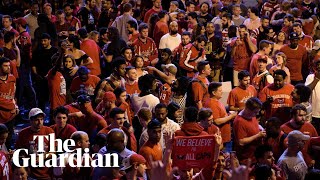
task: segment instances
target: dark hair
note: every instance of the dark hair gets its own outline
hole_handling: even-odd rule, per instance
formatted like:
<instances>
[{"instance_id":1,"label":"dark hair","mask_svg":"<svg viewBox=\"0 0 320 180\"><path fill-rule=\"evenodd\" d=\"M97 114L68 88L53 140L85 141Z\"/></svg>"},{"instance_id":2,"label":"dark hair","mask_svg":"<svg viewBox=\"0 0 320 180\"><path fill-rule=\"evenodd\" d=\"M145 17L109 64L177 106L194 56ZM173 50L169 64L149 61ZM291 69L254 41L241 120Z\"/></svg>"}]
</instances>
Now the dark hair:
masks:
<instances>
[{"instance_id":1,"label":"dark hair","mask_svg":"<svg viewBox=\"0 0 320 180\"><path fill-rule=\"evenodd\" d=\"M101 27L103 28L100 28L99 32L100 36L106 34L108 29L105 27Z\"/></svg>"},{"instance_id":2,"label":"dark hair","mask_svg":"<svg viewBox=\"0 0 320 180\"><path fill-rule=\"evenodd\" d=\"M10 41L14 39L15 35L15 33L11 31L9 31L5 33L4 36L4 41L5 43L9 43Z\"/></svg>"},{"instance_id":3,"label":"dark hair","mask_svg":"<svg viewBox=\"0 0 320 180\"><path fill-rule=\"evenodd\" d=\"M250 78L250 74L247 70L243 70L238 73L238 78L239 80L243 80L244 78L249 76Z\"/></svg>"},{"instance_id":4,"label":"dark hair","mask_svg":"<svg viewBox=\"0 0 320 180\"><path fill-rule=\"evenodd\" d=\"M287 76L287 75L285 71L281 69L279 69L275 71L274 72L273 76L275 77L277 75L281 75L283 78L284 80Z\"/></svg>"},{"instance_id":5,"label":"dark hair","mask_svg":"<svg viewBox=\"0 0 320 180\"><path fill-rule=\"evenodd\" d=\"M109 117L113 119L117 114L123 114L126 112L124 111L120 108L116 107L112 109L109 114Z\"/></svg>"},{"instance_id":6,"label":"dark hair","mask_svg":"<svg viewBox=\"0 0 320 180\"><path fill-rule=\"evenodd\" d=\"M268 119L266 123L266 127L273 127L279 129L282 124L281 120L277 117L272 117Z\"/></svg>"},{"instance_id":7,"label":"dark hair","mask_svg":"<svg viewBox=\"0 0 320 180\"><path fill-rule=\"evenodd\" d=\"M117 87L113 92L117 98L121 96L120 95L124 92L126 92L126 89L125 89L121 87Z\"/></svg>"},{"instance_id":8,"label":"dark hair","mask_svg":"<svg viewBox=\"0 0 320 180\"><path fill-rule=\"evenodd\" d=\"M10 59L9 59L5 57L0 57L0 66L4 65L3 64L3 63L10 62Z\"/></svg>"},{"instance_id":9,"label":"dark hair","mask_svg":"<svg viewBox=\"0 0 320 180\"><path fill-rule=\"evenodd\" d=\"M223 17L224 17L228 19L228 20L232 20L232 16L231 13L227 13L222 16Z\"/></svg>"},{"instance_id":10,"label":"dark hair","mask_svg":"<svg viewBox=\"0 0 320 180\"><path fill-rule=\"evenodd\" d=\"M188 16L192 17L193 19L197 19L197 15L198 16L196 12L191 12L187 14L189 15Z\"/></svg>"},{"instance_id":11,"label":"dark hair","mask_svg":"<svg viewBox=\"0 0 320 180\"><path fill-rule=\"evenodd\" d=\"M258 180L268 180L272 175L272 170L270 166L264 164L262 165L257 165L255 169L255 179Z\"/></svg>"},{"instance_id":12,"label":"dark hair","mask_svg":"<svg viewBox=\"0 0 320 180\"><path fill-rule=\"evenodd\" d=\"M51 36L47 33L42 33L41 36L40 40L41 38L41 40L46 39L47 39L51 40Z\"/></svg>"},{"instance_id":13,"label":"dark hair","mask_svg":"<svg viewBox=\"0 0 320 180\"><path fill-rule=\"evenodd\" d=\"M195 40L199 43L203 42L201 41L207 42L208 41L205 35L200 35L198 36L197 36Z\"/></svg>"},{"instance_id":14,"label":"dark hair","mask_svg":"<svg viewBox=\"0 0 320 180\"><path fill-rule=\"evenodd\" d=\"M255 97L252 97L248 99L245 104L245 107L252 111L257 109L261 109L262 105L262 103L259 99Z\"/></svg>"},{"instance_id":15,"label":"dark hair","mask_svg":"<svg viewBox=\"0 0 320 180\"><path fill-rule=\"evenodd\" d=\"M243 28L247 30L247 26L243 24L241 24L240 26L239 24L239 29L242 29Z\"/></svg>"},{"instance_id":16,"label":"dark hair","mask_svg":"<svg viewBox=\"0 0 320 180\"><path fill-rule=\"evenodd\" d=\"M169 103L167 107L168 113L167 117L172 120L175 120L174 113L180 109L181 107L176 103L172 101L172 102Z\"/></svg>"},{"instance_id":17,"label":"dark hair","mask_svg":"<svg viewBox=\"0 0 320 180\"><path fill-rule=\"evenodd\" d=\"M68 118L69 110L63 106L60 106L55 109L54 110L53 116L56 117L59 113L62 114L66 114Z\"/></svg>"},{"instance_id":18,"label":"dark hair","mask_svg":"<svg viewBox=\"0 0 320 180\"><path fill-rule=\"evenodd\" d=\"M72 35L68 37L68 41L72 43L73 43L75 48L80 49L80 38L79 40L78 36Z\"/></svg>"},{"instance_id":19,"label":"dark hair","mask_svg":"<svg viewBox=\"0 0 320 180\"><path fill-rule=\"evenodd\" d=\"M297 89L297 93L300 97L300 102L305 102L309 101L310 95L311 97L311 92L312 92L310 88L301 83L295 85L295 89Z\"/></svg>"},{"instance_id":20,"label":"dark hair","mask_svg":"<svg viewBox=\"0 0 320 180\"><path fill-rule=\"evenodd\" d=\"M291 114L292 116L297 115L299 109L300 110L307 112L307 111L306 107L300 104L297 104L293 106L291 110Z\"/></svg>"},{"instance_id":21,"label":"dark hair","mask_svg":"<svg viewBox=\"0 0 320 180\"><path fill-rule=\"evenodd\" d=\"M197 108L193 106L190 106L186 108L184 112L185 117L184 121L187 122L197 122L198 116L198 110Z\"/></svg>"},{"instance_id":22,"label":"dark hair","mask_svg":"<svg viewBox=\"0 0 320 180\"><path fill-rule=\"evenodd\" d=\"M257 160L261 158L263 158L265 153L268 152L272 151L272 147L269 145L261 145L257 147L254 153L255 157Z\"/></svg>"},{"instance_id":23,"label":"dark hair","mask_svg":"<svg viewBox=\"0 0 320 180\"><path fill-rule=\"evenodd\" d=\"M0 135L7 133L9 133L9 131L6 125L1 123L0 124Z\"/></svg>"},{"instance_id":24,"label":"dark hair","mask_svg":"<svg viewBox=\"0 0 320 180\"><path fill-rule=\"evenodd\" d=\"M218 82L212 82L209 84L208 91L210 95L214 94L212 92L217 90L218 88L222 86L222 83Z\"/></svg>"},{"instance_id":25,"label":"dark hair","mask_svg":"<svg viewBox=\"0 0 320 180\"><path fill-rule=\"evenodd\" d=\"M126 62L124 58L125 57L120 57L122 56L118 57L112 61L112 68L114 69L118 69L121 65L126 64Z\"/></svg>"},{"instance_id":26,"label":"dark hair","mask_svg":"<svg viewBox=\"0 0 320 180\"><path fill-rule=\"evenodd\" d=\"M167 109L167 105L163 103L160 103L156 105L154 109L156 110L159 109L163 109L163 108Z\"/></svg>"},{"instance_id":27,"label":"dark hair","mask_svg":"<svg viewBox=\"0 0 320 180\"><path fill-rule=\"evenodd\" d=\"M259 50L263 50L263 48L265 48L269 46L269 45L273 43L267 40L261 40L259 43Z\"/></svg>"},{"instance_id":28,"label":"dark hair","mask_svg":"<svg viewBox=\"0 0 320 180\"><path fill-rule=\"evenodd\" d=\"M148 27L149 29L148 24L144 23L141 23L138 28L139 33L140 32L145 29L148 29Z\"/></svg>"},{"instance_id":29,"label":"dark hair","mask_svg":"<svg viewBox=\"0 0 320 180\"><path fill-rule=\"evenodd\" d=\"M135 67L136 67L136 63L138 58L141 58L143 60L143 57L139 55L135 55L132 60L131 64ZM145 61L143 61L143 62L144 62Z\"/></svg>"},{"instance_id":30,"label":"dark hair","mask_svg":"<svg viewBox=\"0 0 320 180\"><path fill-rule=\"evenodd\" d=\"M199 63L198 61L197 68L198 72L201 73L202 73L202 71L206 68L204 67L210 63L207 61L200 61Z\"/></svg>"},{"instance_id":31,"label":"dark hair","mask_svg":"<svg viewBox=\"0 0 320 180\"><path fill-rule=\"evenodd\" d=\"M129 49L133 52L133 50L130 46L126 46L121 49L121 54L124 55L125 51Z\"/></svg>"},{"instance_id":32,"label":"dark hair","mask_svg":"<svg viewBox=\"0 0 320 180\"><path fill-rule=\"evenodd\" d=\"M205 3L208 7L209 9L210 7L209 3L205 2L202 2L200 5L200 9Z\"/></svg>"},{"instance_id":33,"label":"dark hair","mask_svg":"<svg viewBox=\"0 0 320 180\"><path fill-rule=\"evenodd\" d=\"M107 135L103 133L99 133L99 135L98 133L94 140L96 142L93 144L97 144L100 148L101 146L101 148L105 146L107 142Z\"/></svg>"},{"instance_id":34,"label":"dark hair","mask_svg":"<svg viewBox=\"0 0 320 180\"><path fill-rule=\"evenodd\" d=\"M172 55L172 51L168 48L164 48L164 50L163 48L161 52L163 53L167 53L170 57Z\"/></svg>"},{"instance_id":35,"label":"dark hair","mask_svg":"<svg viewBox=\"0 0 320 180\"><path fill-rule=\"evenodd\" d=\"M165 10L161 10L158 14L158 16L160 19L164 18L167 13L167 11Z\"/></svg>"},{"instance_id":36,"label":"dark hair","mask_svg":"<svg viewBox=\"0 0 320 180\"><path fill-rule=\"evenodd\" d=\"M130 12L128 11L132 10L132 5L133 4L127 3L123 5L123 11L126 12Z\"/></svg>"},{"instance_id":37,"label":"dark hair","mask_svg":"<svg viewBox=\"0 0 320 180\"><path fill-rule=\"evenodd\" d=\"M155 80L155 79L154 75L150 74L146 74L146 75L139 77L138 84L138 88L139 86L140 91L145 92L143 91L147 91L151 89L152 89L153 83Z\"/></svg>"},{"instance_id":38,"label":"dark hair","mask_svg":"<svg viewBox=\"0 0 320 180\"><path fill-rule=\"evenodd\" d=\"M135 28L133 29L137 30L138 26L136 21L132 20L130 20L126 23L130 25L130 27Z\"/></svg>"},{"instance_id":39,"label":"dark hair","mask_svg":"<svg viewBox=\"0 0 320 180\"><path fill-rule=\"evenodd\" d=\"M228 29L228 37L231 38L238 36L237 35L237 26L233 25L231 25Z\"/></svg>"},{"instance_id":40,"label":"dark hair","mask_svg":"<svg viewBox=\"0 0 320 180\"><path fill-rule=\"evenodd\" d=\"M108 29L108 34L109 32L108 36L109 40L113 42L114 41L115 41L119 40L120 36L119 31L116 27L110 26Z\"/></svg>"},{"instance_id":41,"label":"dark hair","mask_svg":"<svg viewBox=\"0 0 320 180\"><path fill-rule=\"evenodd\" d=\"M199 121L204 120L207 118L209 118L212 114L213 113L211 109L209 108L201 108L199 111L198 115L198 119Z\"/></svg>"},{"instance_id":42,"label":"dark hair","mask_svg":"<svg viewBox=\"0 0 320 180\"><path fill-rule=\"evenodd\" d=\"M290 22L294 22L294 18L291 14L287 14L283 19L286 19Z\"/></svg>"},{"instance_id":43,"label":"dark hair","mask_svg":"<svg viewBox=\"0 0 320 180\"><path fill-rule=\"evenodd\" d=\"M64 11L59 9L59 10L56 11L56 15L66 14L64 12Z\"/></svg>"},{"instance_id":44,"label":"dark hair","mask_svg":"<svg viewBox=\"0 0 320 180\"><path fill-rule=\"evenodd\" d=\"M185 87L188 87L190 83L189 77L188 79L186 76L182 76L178 78L177 77L178 87L175 89L172 90L175 92L179 92L181 93L178 93L183 95L187 92L187 88Z\"/></svg>"},{"instance_id":45,"label":"dark hair","mask_svg":"<svg viewBox=\"0 0 320 180\"><path fill-rule=\"evenodd\" d=\"M257 16L259 16L259 9L256 7L250 7L247 9L251 9L249 10Z\"/></svg>"}]
</instances>

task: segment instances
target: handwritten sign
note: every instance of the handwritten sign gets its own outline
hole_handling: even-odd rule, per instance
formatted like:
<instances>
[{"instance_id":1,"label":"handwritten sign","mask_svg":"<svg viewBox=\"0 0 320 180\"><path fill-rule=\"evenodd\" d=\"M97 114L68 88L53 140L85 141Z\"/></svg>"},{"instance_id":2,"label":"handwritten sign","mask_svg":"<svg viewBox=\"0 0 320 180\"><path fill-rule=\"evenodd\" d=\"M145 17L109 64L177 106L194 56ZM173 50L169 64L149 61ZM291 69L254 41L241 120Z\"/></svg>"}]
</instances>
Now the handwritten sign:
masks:
<instances>
[{"instance_id":1,"label":"handwritten sign","mask_svg":"<svg viewBox=\"0 0 320 180\"><path fill-rule=\"evenodd\" d=\"M174 138L173 150L172 152L173 166L179 167L179 169L202 168L208 167L212 167L213 163L216 143L214 136L210 135L206 136L178 136Z\"/></svg>"}]
</instances>

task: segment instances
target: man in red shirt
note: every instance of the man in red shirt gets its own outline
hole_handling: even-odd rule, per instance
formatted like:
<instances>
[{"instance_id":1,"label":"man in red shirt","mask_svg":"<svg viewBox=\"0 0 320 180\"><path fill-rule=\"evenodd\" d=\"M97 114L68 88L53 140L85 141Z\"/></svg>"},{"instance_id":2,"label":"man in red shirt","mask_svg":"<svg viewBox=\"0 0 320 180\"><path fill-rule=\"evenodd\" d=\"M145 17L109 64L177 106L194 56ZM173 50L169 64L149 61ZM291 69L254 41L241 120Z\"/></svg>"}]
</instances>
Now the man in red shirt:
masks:
<instances>
[{"instance_id":1,"label":"man in red shirt","mask_svg":"<svg viewBox=\"0 0 320 180\"><path fill-rule=\"evenodd\" d=\"M69 113L68 109L62 106L58 106L54 111L53 116L55 123L56 124L51 126L51 127L55 132L55 136L57 139L61 139L63 141L70 138L72 134L76 131L77 131L75 127L67 123L68 119L68 115Z\"/></svg>"},{"instance_id":2,"label":"man in red shirt","mask_svg":"<svg viewBox=\"0 0 320 180\"><path fill-rule=\"evenodd\" d=\"M299 23L294 23L293 26L293 32L297 33L297 34L299 37L299 41L298 43L303 46L308 50L311 50L313 46L314 42L313 38L310 36L303 33L302 25Z\"/></svg>"},{"instance_id":3,"label":"man in red shirt","mask_svg":"<svg viewBox=\"0 0 320 180\"><path fill-rule=\"evenodd\" d=\"M7 32L13 32L15 35L15 37L19 36L19 32L12 27L12 17L8 15L3 15L2 18L2 22L4 34Z\"/></svg>"},{"instance_id":4,"label":"man in red shirt","mask_svg":"<svg viewBox=\"0 0 320 180\"><path fill-rule=\"evenodd\" d=\"M155 25L153 33L153 38L155 42L157 47L159 47L159 45L161 37L169 32L168 22L169 20L169 16L167 12L168 11L163 10L159 12L158 15L160 19L158 21Z\"/></svg>"},{"instance_id":5,"label":"man in red shirt","mask_svg":"<svg viewBox=\"0 0 320 180\"><path fill-rule=\"evenodd\" d=\"M4 38L4 42L5 44L3 48L4 52L4 57L6 57L10 59L11 73L16 77L14 78L19 78L18 69L18 68L20 65L21 61L20 54L20 50L18 46L16 44L16 40L15 36L13 32L9 31L10 32L5 33Z\"/></svg>"},{"instance_id":6,"label":"man in red shirt","mask_svg":"<svg viewBox=\"0 0 320 180\"><path fill-rule=\"evenodd\" d=\"M259 51L255 54L252 56L250 64L250 74L252 78L259 72L258 59L263 58L267 59L270 54L270 53L272 49L272 42L265 40L261 40L259 44Z\"/></svg>"},{"instance_id":7,"label":"man in red shirt","mask_svg":"<svg viewBox=\"0 0 320 180\"><path fill-rule=\"evenodd\" d=\"M162 8L161 7L161 0L152 0L153 2L153 7L145 13L144 19L142 20L146 23L149 23L150 18L153 14L158 13L159 13Z\"/></svg>"},{"instance_id":8,"label":"man in red shirt","mask_svg":"<svg viewBox=\"0 0 320 180\"><path fill-rule=\"evenodd\" d=\"M86 29L84 28L80 28L78 31L81 41L80 49L86 53L93 61L93 63L88 65L88 69L90 70L92 75L94 75L99 76L101 73L100 61L100 57L99 55L100 49L96 42L95 41L88 38L88 34Z\"/></svg>"},{"instance_id":9,"label":"man in red shirt","mask_svg":"<svg viewBox=\"0 0 320 180\"><path fill-rule=\"evenodd\" d=\"M282 52L287 56L287 62L286 64L290 72L291 77L290 77L292 86L293 85L295 85L299 83L303 83L304 76L302 75L308 75L309 73L308 69L309 67L307 60L307 51L305 47L299 44L299 40L300 38L298 34L294 32L292 33L291 33L289 37L290 43L283 46L280 50Z\"/></svg>"},{"instance_id":10,"label":"man in red shirt","mask_svg":"<svg viewBox=\"0 0 320 180\"><path fill-rule=\"evenodd\" d=\"M266 137L266 133L267 132L262 129L260 129L259 124L256 118L257 113L259 112L262 106L262 103L258 98L255 97L248 99L245 105L245 109L241 111L235 119L234 121L233 128L235 139L235 150L239 159L240 163L245 164L249 158L254 158L254 154L256 147L262 144L262 138ZM257 160L253 159L252 159L253 164Z\"/></svg>"},{"instance_id":11,"label":"man in red shirt","mask_svg":"<svg viewBox=\"0 0 320 180\"><path fill-rule=\"evenodd\" d=\"M138 82L137 73L135 67L131 66L128 66L126 69L126 78L127 78L125 83L125 87L127 94L131 95L135 93L140 93L140 90L138 86Z\"/></svg>"},{"instance_id":12,"label":"man in red shirt","mask_svg":"<svg viewBox=\"0 0 320 180\"><path fill-rule=\"evenodd\" d=\"M77 17L73 16L73 14L74 6L73 6L70 4L65 4L63 8L65 13L66 19L66 20L71 26L75 27L76 31L80 28L81 28L81 24L79 19Z\"/></svg>"},{"instance_id":13,"label":"man in red shirt","mask_svg":"<svg viewBox=\"0 0 320 180\"><path fill-rule=\"evenodd\" d=\"M265 87L259 94L259 98L263 103L264 101L265 116L267 119L271 117L276 117L280 118L283 122L284 123L288 121L288 117L290 117L289 112L289 111L293 105L292 97L291 94L295 87L290 84L286 84L285 85L284 80L287 76L284 70L277 70L275 71L274 72L274 83L271 84Z\"/></svg>"},{"instance_id":14,"label":"man in red shirt","mask_svg":"<svg viewBox=\"0 0 320 180\"><path fill-rule=\"evenodd\" d=\"M34 150L34 152L30 152L28 153L33 153L37 152L38 143L38 139L34 140L34 136L37 135L48 135L54 133L55 133L50 127L44 126L43 125L45 115L41 109L37 108L34 108L29 111L30 126L24 129L20 132L15 145L15 149L20 149L22 148L27 149ZM30 177L34 179L49 180L51 179L52 174L52 170L46 167L41 168L39 167L30 167ZM44 140L44 147L49 146L49 142L45 137ZM45 154L48 154L48 148L45 148ZM48 155L44 155L45 158ZM30 147L33 146L33 148Z\"/></svg>"},{"instance_id":15,"label":"man in red shirt","mask_svg":"<svg viewBox=\"0 0 320 180\"><path fill-rule=\"evenodd\" d=\"M248 71L244 70L238 73L239 86L235 87L229 94L227 102L231 111L239 111L243 109L244 109L246 101L250 98L252 97L256 97L257 95L256 88L255 90L254 86L250 85L250 75Z\"/></svg>"}]
</instances>

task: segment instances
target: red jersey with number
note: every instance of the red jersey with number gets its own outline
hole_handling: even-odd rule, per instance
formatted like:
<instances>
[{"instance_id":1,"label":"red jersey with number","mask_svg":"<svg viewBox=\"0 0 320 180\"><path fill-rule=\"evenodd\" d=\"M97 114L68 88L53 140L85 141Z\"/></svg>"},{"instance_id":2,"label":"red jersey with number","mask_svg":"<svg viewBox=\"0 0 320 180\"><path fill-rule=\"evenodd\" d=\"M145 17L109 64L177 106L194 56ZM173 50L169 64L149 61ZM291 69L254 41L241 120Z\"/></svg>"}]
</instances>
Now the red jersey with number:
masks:
<instances>
[{"instance_id":1,"label":"red jersey with number","mask_svg":"<svg viewBox=\"0 0 320 180\"><path fill-rule=\"evenodd\" d=\"M159 97L160 103L163 103L167 105L169 104L170 98L172 94L171 87L169 84L166 83L160 87L159 92Z\"/></svg>"},{"instance_id":2,"label":"red jersey with number","mask_svg":"<svg viewBox=\"0 0 320 180\"><path fill-rule=\"evenodd\" d=\"M146 67L146 66L150 65L151 61L157 58L158 58L158 51L157 47L155 43L151 38L147 37L146 40L146 42L141 41L140 38L136 39L133 43L134 51L135 55L137 55L148 58L149 60L148 62L144 62L144 66Z\"/></svg>"}]
</instances>

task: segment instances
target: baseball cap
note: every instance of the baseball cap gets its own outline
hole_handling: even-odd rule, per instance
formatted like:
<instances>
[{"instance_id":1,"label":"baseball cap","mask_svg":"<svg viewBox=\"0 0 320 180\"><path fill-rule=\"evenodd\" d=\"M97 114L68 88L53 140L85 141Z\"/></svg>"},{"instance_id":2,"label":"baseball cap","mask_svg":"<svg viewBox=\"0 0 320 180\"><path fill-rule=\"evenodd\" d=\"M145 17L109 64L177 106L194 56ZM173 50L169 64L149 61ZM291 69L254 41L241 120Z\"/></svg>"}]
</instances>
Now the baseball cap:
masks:
<instances>
[{"instance_id":1,"label":"baseball cap","mask_svg":"<svg viewBox=\"0 0 320 180\"><path fill-rule=\"evenodd\" d=\"M80 105L81 104L88 102L91 102L91 100L89 96L85 95L81 95L77 97L77 101Z\"/></svg>"},{"instance_id":2,"label":"baseball cap","mask_svg":"<svg viewBox=\"0 0 320 180\"><path fill-rule=\"evenodd\" d=\"M122 161L123 167L119 170L123 171L129 169L131 166L132 168L132 165L136 163L137 164L145 164L146 162L146 160L142 155L138 154L132 154L132 155L126 158Z\"/></svg>"},{"instance_id":3,"label":"baseball cap","mask_svg":"<svg viewBox=\"0 0 320 180\"><path fill-rule=\"evenodd\" d=\"M300 39L297 33L296 32L292 32L289 37L290 40L296 39Z\"/></svg>"},{"instance_id":4,"label":"baseball cap","mask_svg":"<svg viewBox=\"0 0 320 180\"><path fill-rule=\"evenodd\" d=\"M297 130L293 130L295 131L290 132L287 137L288 141L288 145L295 145L299 142L302 141L306 141L310 139L310 136L308 135L306 135L301 132Z\"/></svg>"},{"instance_id":5,"label":"baseball cap","mask_svg":"<svg viewBox=\"0 0 320 180\"><path fill-rule=\"evenodd\" d=\"M176 75L177 71L177 67L173 64L168 64L160 66L163 68L161 69L166 69L167 70L174 75Z\"/></svg>"},{"instance_id":6,"label":"baseball cap","mask_svg":"<svg viewBox=\"0 0 320 180\"><path fill-rule=\"evenodd\" d=\"M43 114L45 117L45 113L39 108L32 108L29 113L29 119L31 119L31 118L36 116L40 114Z\"/></svg>"},{"instance_id":7,"label":"baseball cap","mask_svg":"<svg viewBox=\"0 0 320 180\"><path fill-rule=\"evenodd\" d=\"M315 50L319 50L320 48L320 40L319 39L315 41L314 44L314 45L312 49Z\"/></svg>"},{"instance_id":8,"label":"baseball cap","mask_svg":"<svg viewBox=\"0 0 320 180\"><path fill-rule=\"evenodd\" d=\"M152 129L161 128L161 123L156 119L154 119L150 121L147 126L148 129Z\"/></svg>"},{"instance_id":9,"label":"baseball cap","mask_svg":"<svg viewBox=\"0 0 320 180\"><path fill-rule=\"evenodd\" d=\"M116 99L116 97L114 93L109 91L105 92L105 93L103 97L103 101L115 101Z\"/></svg>"},{"instance_id":10,"label":"baseball cap","mask_svg":"<svg viewBox=\"0 0 320 180\"><path fill-rule=\"evenodd\" d=\"M18 18L12 21L15 22L13 23L19 24L23 26L26 26L27 24L27 22L25 18L21 17Z\"/></svg>"},{"instance_id":11,"label":"baseball cap","mask_svg":"<svg viewBox=\"0 0 320 180\"><path fill-rule=\"evenodd\" d=\"M86 67L84 66L80 66L77 72L78 72L79 75L82 75L89 74L90 70Z\"/></svg>"}]
</instances>

